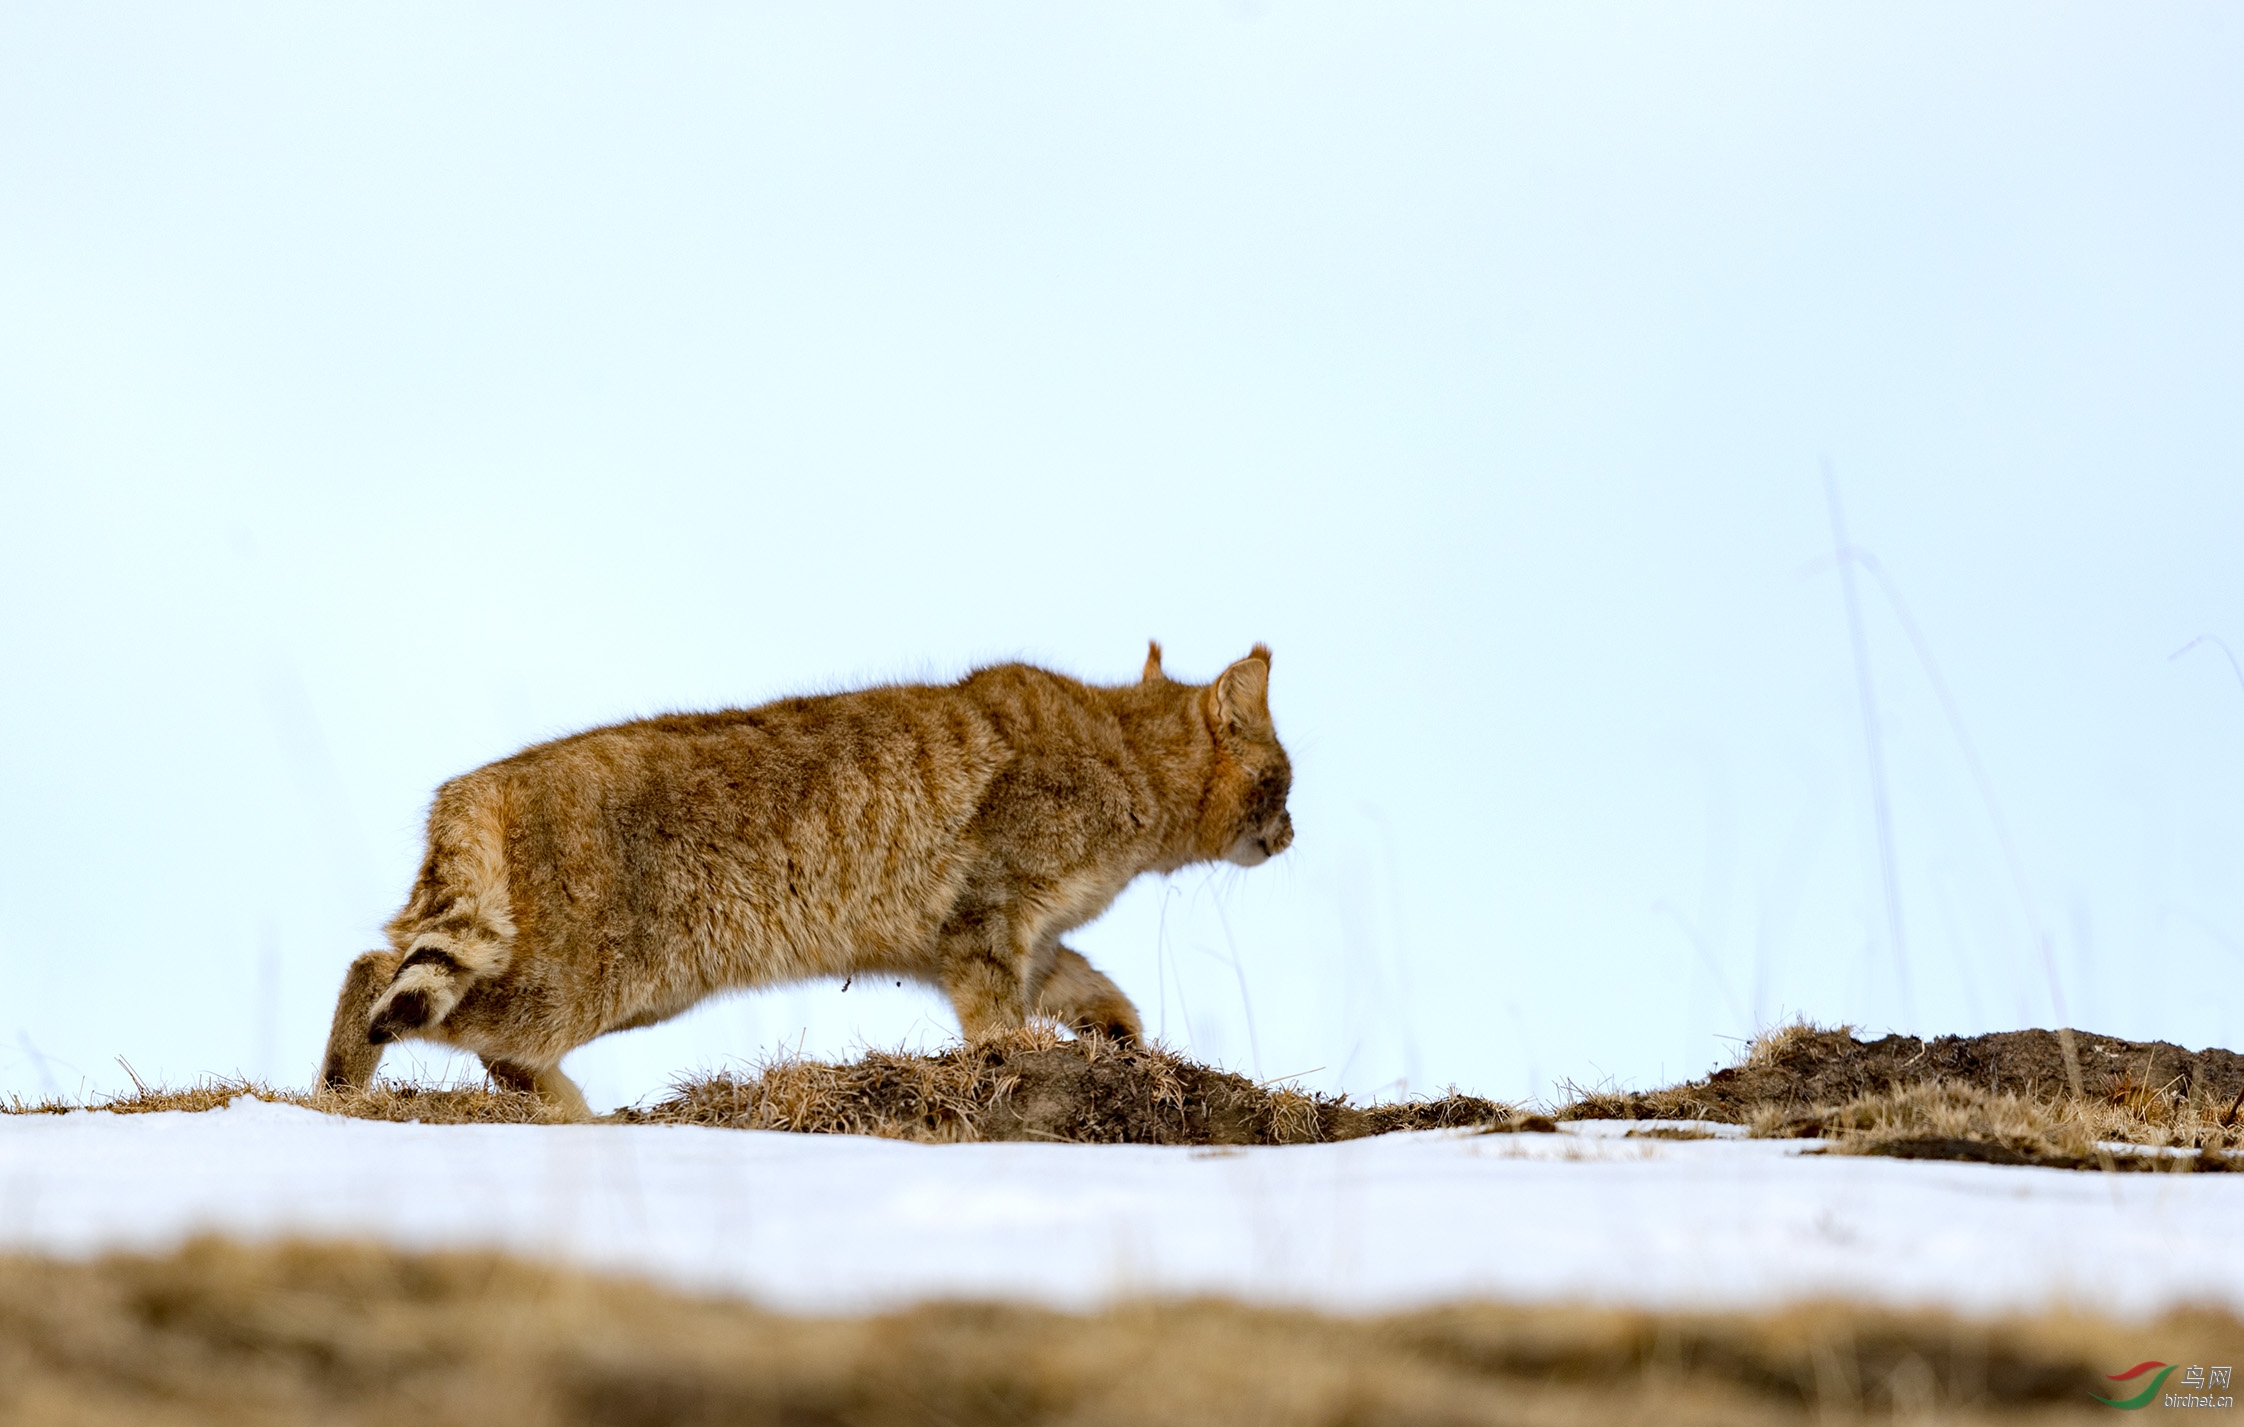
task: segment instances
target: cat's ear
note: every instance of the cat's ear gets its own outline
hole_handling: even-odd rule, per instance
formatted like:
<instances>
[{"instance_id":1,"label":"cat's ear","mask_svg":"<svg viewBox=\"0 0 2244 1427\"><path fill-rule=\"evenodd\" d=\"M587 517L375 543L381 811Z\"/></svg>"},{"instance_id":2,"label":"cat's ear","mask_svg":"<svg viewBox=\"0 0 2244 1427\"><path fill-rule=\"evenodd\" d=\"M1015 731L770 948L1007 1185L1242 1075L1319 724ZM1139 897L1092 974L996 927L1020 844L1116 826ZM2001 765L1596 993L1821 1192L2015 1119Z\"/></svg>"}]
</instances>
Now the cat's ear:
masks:
<instances>
[{"instance_id":1,"label":"cat's ear","mask_svg":"<svg viewBox=\"0 0 2244 1427\"><path fill-rule=\"evenodd\" d=\"M1208 722L1218 733L1266 730L1272 726L1267 701L1271 651L1265 645L1257 644L1248 656L1230 665L1209 688L1206 697Z\"/></svg>"},{"instance_id":2,"label":"cat's ear","mask_svg":"<svg viewBox=\"0 0 2244 1427\"><path fill-rule=\"evenodd\" d=\"M1149 650L1143 668L1141 683L1152 683L1165 681L1166 677L1162 665L1162 650L1158 640L1149 640Z\"/></svg>"}]
</instances>

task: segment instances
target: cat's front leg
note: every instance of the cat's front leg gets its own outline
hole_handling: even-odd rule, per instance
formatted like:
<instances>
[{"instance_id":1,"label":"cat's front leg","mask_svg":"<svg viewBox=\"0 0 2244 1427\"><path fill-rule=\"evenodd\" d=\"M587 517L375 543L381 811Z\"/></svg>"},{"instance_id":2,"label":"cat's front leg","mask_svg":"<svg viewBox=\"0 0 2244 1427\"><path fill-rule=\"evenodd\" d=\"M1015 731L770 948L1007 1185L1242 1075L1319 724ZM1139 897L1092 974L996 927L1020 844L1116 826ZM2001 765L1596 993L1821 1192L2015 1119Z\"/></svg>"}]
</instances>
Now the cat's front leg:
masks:
<instances>
[{"instance_id":1,"label":"cat's front leg","mask_svg":"<svg viewBox=\"0 0 2244 1427\"><path fill-rule=\"evenodd\" d=\"M1142 1039L1142 1022L1136 1007L1117 985L1073 949L1055 945L1034 998L1036 1012L1054 1018L1080 1034L1098 1033L1118 1042L1129 1043Z\"/></svg>"},{"instance_id":2,"label":"cat's front leg","mask_svg":"<svg viewBox=\"0 0 2244 1427\"><path fill-rule=\"evenodd\" d=\"M952 1002L965 1040L980 1041L1022 1027L1026 1022L1029 957L1017 944L1007 915L991 908L953 914L938 936L938 983Z\"/></svg>"}]
</instances>

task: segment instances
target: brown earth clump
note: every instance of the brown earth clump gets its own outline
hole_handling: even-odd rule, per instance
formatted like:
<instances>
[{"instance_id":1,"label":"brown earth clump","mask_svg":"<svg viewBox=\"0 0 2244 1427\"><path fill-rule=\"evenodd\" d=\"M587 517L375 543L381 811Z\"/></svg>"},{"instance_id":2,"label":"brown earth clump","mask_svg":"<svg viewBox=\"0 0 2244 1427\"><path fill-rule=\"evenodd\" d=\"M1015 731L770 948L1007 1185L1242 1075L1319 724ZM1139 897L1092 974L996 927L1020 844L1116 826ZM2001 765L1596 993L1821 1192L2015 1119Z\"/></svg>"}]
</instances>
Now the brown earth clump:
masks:
<instances>
[{"instance_id":1,"label":"brown earth clump","mask_svg":"<svg viewBox=\"0 0 2244 1427\"><path fill-rule=\"evenodd\" d=\"M1823 1028L1799 1022L1764 1033L1735 1065L1688 1084L1643 1092L1583 1091L1555 1113L1559 1119L1698 1119L1748 1125L1756 1136L1826 1138L1838 1152L2063 1168L2210 1171L2244 1168L2244 1160L2228 1152L2244 1141L2236 1110L2244 1085L2244 1057L2218 1047L2193 1052L2165 1042L2140 1043L2072 1031L2082 1095L2075 1096L2061 1034L2041 1029L1929 1040L1893 1035L1865 1043L1849 1027Z\"/></svg>"},{"instance_id":2,"label":"brown earth clump","mask_svg":"<svg viewBox=\"0 0 2244 1427\"><path fill-rule=\"evenodd\" d=\"M651 1107L620 1112L627 1120L822 1133L851 1133L925 1142L1018 1141L1224 1146L1303 1144L1357 1138L1400 1130L1469 1127L1498 1131L1538 1127L1505 1104L1453 1092L1439 1099L1367 1106L1281 1084L1259 1083L1149 1045L1118 1045L1095 1035L1068 1040L1046 1028L1034 1028L929 1055L877 1051L845 1064L798 1060L773 1061L749 1076L719 1074L679 1084L671 1097Z\"/></svg>"},{"instance_id":3,"label":"brown earth clump","mask_svg":"<svg viewBox=\"0 0 2244 1427\"><path fill-rule=\"evenodd\" d=\"M1753 1314L1695 1314L1474 1304L1359 1319L1207 1301L1137 1303L1081 1316L1014 1304L942 1303L860 1318L800 1318L486 1253L411 1254L370 1246L295 1244L253 1247L206 1239L164 1256L115 1255L90 1262L0 1255L0 1421L85 1427L523 1424L791 1424L795 1427L933 1427L937 1424L1079 1427L1131 1424L1609 1424L1792 1423L1870 1418L1930 1423L2096 1422L2110 1411L2090 1396L2126 1391L2103 1376L2145 1359L2225 1363L2244 1340L2244 1323L2214 1311L2183 1312L2134 1326L2061 1316L1994 1321L1826 1304Z\"/></svg>"},{"instance_id":4,"label":"brown earth clump","mask_svg":"<svg viewBox=\"0 0 2244 1427\"><path fill-rule=\"evenodd\" d=\"M1910 1085L1950 1082L2042 1100L2071 1094L2060 1035L2039 1029L1927 1040L1895 1034L1872 1041L1856 1040L1851 1027L1823 1028L1800 1022L1765 1033L1738 1064L1684 1085L1644 1092L1585 1091L1556 1113L1559 1119L1703 1119L1743 1124L1756 1112L1829 1106ZM2244 1086L2244 1055L2216 1048L2193 1052L2166 1042L2135 1042L2075 1031L2073 1036L2085 1097L2095 1099L2192 1101L2225 1111Z\"/></svg>"}]
</instances>

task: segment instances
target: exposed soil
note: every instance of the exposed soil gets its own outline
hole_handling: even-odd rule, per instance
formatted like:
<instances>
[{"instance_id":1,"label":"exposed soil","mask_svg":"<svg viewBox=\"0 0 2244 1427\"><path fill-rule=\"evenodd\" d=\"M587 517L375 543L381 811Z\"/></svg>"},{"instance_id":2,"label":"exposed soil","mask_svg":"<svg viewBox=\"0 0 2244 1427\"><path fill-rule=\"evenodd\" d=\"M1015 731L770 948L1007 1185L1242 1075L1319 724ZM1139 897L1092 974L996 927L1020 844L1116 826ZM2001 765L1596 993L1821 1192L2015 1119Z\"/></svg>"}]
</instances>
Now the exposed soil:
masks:
<instances>
[{"instance_id":1,"label":"exposed soil","mask_svg":"<svg viewBox=\"0 0 2244 1427\"><path fill-rule=\"evenodd\" d=\"M1558 1119L1702 1119L1746 1124L1759 1111L1811 1113L1820 1108L1913 1085L1948 1081L2045 1102L2072 1094L2060 1035L2039 1029L1926 1040L1896 1034L1861 1042L1847 1030L1794 1026L1766 1037L1744 1063L1686 1084L1645 1092L1588 1092L1557 1112ZM2225 1107L2244 1089L2244 1055L2216 1047L2194 1052L2170 1043L2129 1041L2077 1031L2073 1035L2084 1099L2108 1102L2155 1097Z\"/></svg>"},{"instance_id":2,"label":"exposed soil","mask_svg":"<svg viewBox=\"0 0 2244 1427\"><path fill-rule=\"evenodd\" d=\"M2028 1137L2023 1144L2006 1143L2003 1139L1950 1135L1916 1135L1882 1139L1853 1151L1867 1156L1914 1160L1934 1160L2087 1171L2170 1173L2244 1173L2244 1156L2209 1148L2192 1157L2168 1158L2135 1153L2078 1154L2047 1150Z\"/></svg>"},{"instance_id":3,"label":"exposed soil","mask_svg":"<svg viewBox=\"0 0 2244 1427\"><path fill-rule=\"evenodd\" d=\"M938 1303L868 1318L803 1318L486 1253L411 1254L370 1246L303 1244L247 1246L209 1239L165 1255L78 1260L0 1256L0 1421L99 1427L258 1427L262 1424L608 1424L787 1424L791 1427L1120 1426L1124 1424L1301 1424L1305 1427L1463 1427L1467 1424L1740 1424L1891 1420L1933 1424L2107 1420L2108 1372L2143 1359L2226 1363L2244 1328L2228 1314L2197 1310L2133 1325L2054 1315L1993 1321L1834 1303L1758 1313L1659 1313L1545 1305L1465 1304L1384 1316L1342 1317L1208 1301L1138 1303L1080 1316L1022 1305Z\"/></svg>"}]
</instances>

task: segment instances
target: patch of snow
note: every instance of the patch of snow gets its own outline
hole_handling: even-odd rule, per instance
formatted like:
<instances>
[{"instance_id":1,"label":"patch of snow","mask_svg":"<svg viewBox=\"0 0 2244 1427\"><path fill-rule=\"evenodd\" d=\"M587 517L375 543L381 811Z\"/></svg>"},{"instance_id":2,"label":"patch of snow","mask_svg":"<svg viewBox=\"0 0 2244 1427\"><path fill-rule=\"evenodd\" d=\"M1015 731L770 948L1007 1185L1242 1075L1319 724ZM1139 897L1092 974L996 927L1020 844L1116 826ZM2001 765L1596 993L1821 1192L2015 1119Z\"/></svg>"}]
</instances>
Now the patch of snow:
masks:
<instances>
[{"instance_id":1,"label":"patch of snow","mask_svg":"<svg viewBox=\"0 0 2244 1427\"><path fill-rule=\"evenodd\" d=\"M1722 1122L1699 1120L1585 1120L1562 1122L1559 1127L1561 1133L1586 1137L1699 1138L1742 1139L1748 1137L1746 1126Z\"/></svg>"},{"instance_id":2,"label":"patch of snow","mask_svg":"<svg viewBox=\"0 0 2244 1427\"><path fill-rule=\"evenodd\" d=\"M1630 1138L1612 1129L1501 1135L1431 1132L1317 1146L1234 1150L1032 1144L924 1146L860 1138L655 1126L443 1126L353 1121L246 1099L210 1114L0 1116L0 1247L84 1255L117 1247L161 1249L192 1235L367 1237L409 1248L491 1246L739 1294L790 1310L851 1311L948 1296L998 1296L1081 1308L1137 1294L1210 1294L1339 1310L1381 1309L1468 1298L1682 1307L1751 1306L1822 1296L1989 1311L2081 1303L2107 1313L2146 1314L2189 1300L2244 1309L2244 1176L2088 1173L1803 1154L1803 1141Z\"/></svg>"},{"instance_id":3,"label":"patch of snow","mask_svg":"<svg viewBox=\"0 0 2244 1427\"><path fill-rule=\"evenodd\" d=\"M2097 1141L2094 1148L2116 1156L2133 1156L2147 1158L2197 1158L2202 1153L2194 1147L2176 1146L2156 1146L2140 1145L2122 1141Z\"/></svg>"}]
</instances>

